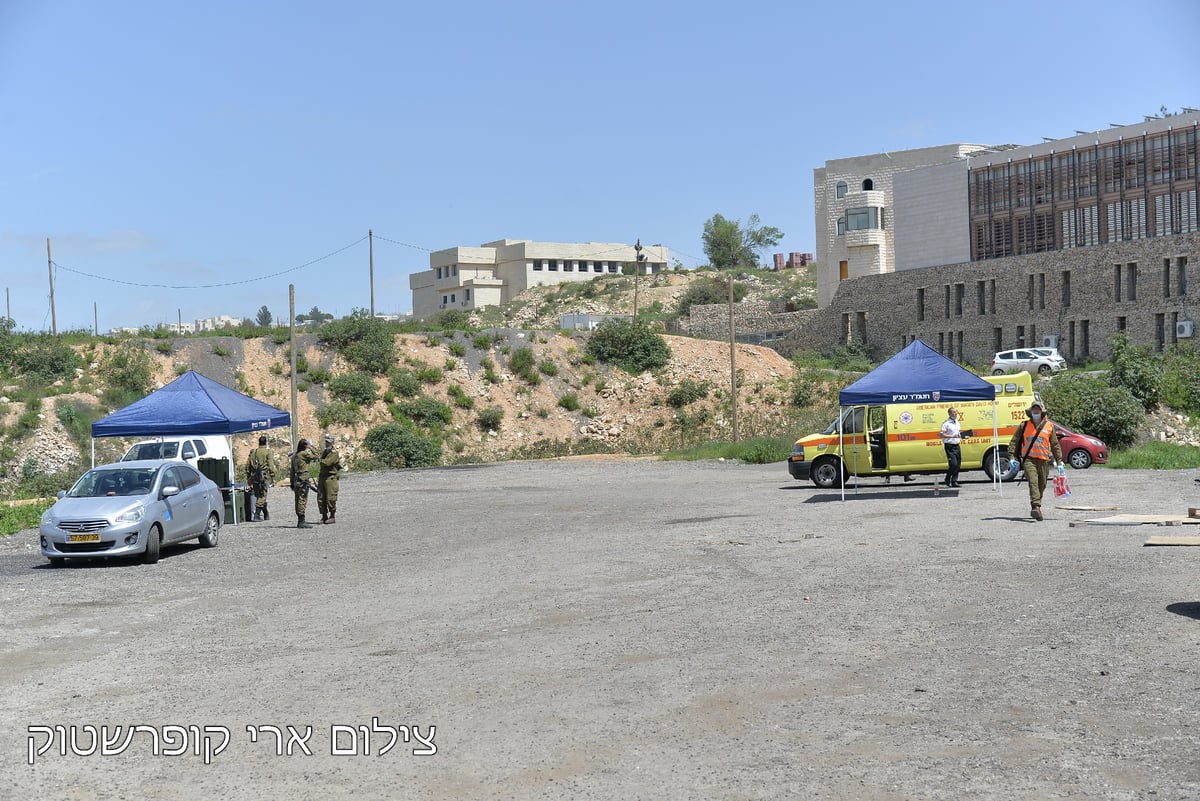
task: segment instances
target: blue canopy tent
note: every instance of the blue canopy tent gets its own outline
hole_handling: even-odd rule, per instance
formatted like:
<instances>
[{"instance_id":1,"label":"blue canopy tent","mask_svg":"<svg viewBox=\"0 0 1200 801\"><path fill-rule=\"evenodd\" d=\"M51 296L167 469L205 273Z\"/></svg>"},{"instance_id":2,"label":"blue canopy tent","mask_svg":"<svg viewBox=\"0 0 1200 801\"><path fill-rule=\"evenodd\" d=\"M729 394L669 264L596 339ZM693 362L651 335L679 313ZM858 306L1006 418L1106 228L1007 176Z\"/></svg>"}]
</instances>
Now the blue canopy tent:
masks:
<instances>
[{"instance_id":1,"label":"blue canopy tent","mask_svg":"<svg viewBox=\"0 0 1200 801\"><path fill-rule=\"evenodd\" d=\"M996 418L996 387L931 348L921 340L917 339L878 367L841 391L839 395L839 406L872 405L990 400L993 404L993 443L998 439L998 424ZM839 424L839 445L841 445L842 428ZM845 417L839 409L839 419ZM998 467L992 474L998 476ZM842 498L845 493L843 481Z\"/></svg>"},{"instance_id":2,"label":"blue canopy tent","mask_svg":"<svg viewBox=\"0 0 1200 801\"><path fill-rule=\"evenodd\" d=\"M142 399L95 422L91 427L92 438L219 434L229 438L236 433L260 431L290 425L290 414L248 396L193 371L187 371L173 381ZM233 486L233 467L230 463L228 489ZM93 440L93 465L95 459ZM236 503L234 516L236 524Z\"/></svg>"}]
</instances>

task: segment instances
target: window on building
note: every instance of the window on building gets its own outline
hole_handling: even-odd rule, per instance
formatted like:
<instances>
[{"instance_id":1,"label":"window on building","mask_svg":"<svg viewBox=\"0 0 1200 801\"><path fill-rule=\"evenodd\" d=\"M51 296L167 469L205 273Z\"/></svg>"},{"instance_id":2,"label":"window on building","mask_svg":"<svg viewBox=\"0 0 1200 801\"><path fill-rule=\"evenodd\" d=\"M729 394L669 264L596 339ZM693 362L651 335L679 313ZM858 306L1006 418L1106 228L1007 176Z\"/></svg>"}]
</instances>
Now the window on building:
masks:
<instances>
[{"instance_id":1,"label":"window on building","mask_svg":"<svg viewBox=\"0 0 1200 801\"><path fill-rule=\"evenodd\" d=\"M989 313L994 316L996 313L996 303L997 287L995 279L990 279L989 286Z\"/></svg>"},{"instance_id":2,"label":"window on building","mask_svg":"<svg viewBox=\"0 0 1200 801\"><path fill-rule=\"evenodd\" d=\"M1176 258L1177 276L1177 289L1180 296L1186 295L1188 290L1187 271L1187 256L1180 256Z\"/></svg>"},{"instance_id":3,"label":"window on building","mask_svg":"<svg viewBox=\"0 0 1200 801\"><path fill-rule=\"evenodd\" d=\"M1123 316L1119 316L1116 320L1117 331L1122 332L1127 329L1127 318Z\"/></svg>"},{"instance_id":4,"label":"window on building","mask_svg":"<svg viewBox=\"0 0 1200 801\"><path fill-rule=\"evenodd\" d=\"M1162 293L1164 298L1169 298L1171 294L1171 262L1170 258L1163 258L1162 283Z\"/></svg>"},{"instance_id":5,"label":"window on building","mask_svg":"<svg viewBox=\"0 0 1200 801\"><path fill-rule=\"evenodd\" d=\"M839 280L846 280L848 277L848 260L841 260L839 263Z\"/></svg>"},{"instance_id":6,"label":"window on building","mask_svg":"<svg viewBox=\"0 0 1200 801\"><path fill-rule=\"evenodd\" d=\"M436 269L436 278L440 280L443 276L442 275L442 267L441 269L440 267Z\"/></svg>"},{"instance_id":7,"label":"window on building","mask_svg":"<svg viewBox=\"0 0 1200 801\"><path fill-rule=\"evenodd\" d=\"M983 281L977 281L977 315L982 316L986 314L986 283Z\"/></svg>"},{"instance_id":8,"label":"window on building","mask_svg":"<svg viewBox=\"0 0 1200 801\"><path fill-rule=\"evenodd\" d=\"M852 231L857 230L877 229L880 227L879 214L879 209L876 207L860 207L856 208L847 209L846 216L846 230Z\"/></svg>"},{"instance_id":9,"label":"window on building","mask_svg":"<svg viewBox=\"0 0 1200 801\"><path fill-rule=\"evenodd\" d=\"M471 298L471 291L468 287L468 289L464 289L464 301L469 301Z\"/></svg>"},{"instance_id":10,"label":"window on building","mask_svg":"<svg viewBox=\"0 0 1200 801\"><path fill-rule=\"evenodd\" d=\"M862 182L862 191L873 191L873 180L868 178Z\"/></svg>"},{"instance_id":11,"label":"window on building","mask_svg":"<svg viewBox=\"0 0 1200 801\"><path fill-rule=\"evenodd\" d=\"M532 269L535 271L543 271L543 264L542 260L534 260Z\"/></svg>"},{"instance_id":12,"label":"window on building","mask_svg":"<svg viewBox=\"0 0 1200 801\"><path fill-rule=\"evenodd\" d=\"M1075 321L1068 321L1068 342L1067 346L1069 359L1074 359L1076 354L1076 325Z\"/></svg>"},{"instance_id":13,"label":"window on building","mask_svg":"<svg viewBox=\"0 0 1200 801\"><path fill-rule=\"evenodd\" d=\"M1122 288L1121 265L1119 264L1114 265L1114 303L1121 303Z\"/></svg>"},{"instance_id":14,"label":"window on building","mask_svg":"<svg viewBox=\"0 0 1200 801\"><path fill-rule=\"evenodd\" d=\"M458 273L458 269L457 265L453 265L450 267L451 273L451 275L457 275Z\"/></svg>"},{"instance_id":15,"label":"window on building","mask_svg":"<svg viewBox=\"0 0 1200 801\"><path fill-rule=\"evenodd\" d=\"M593 273L603 273L603 266L601 262L591 262L592 270Z\"/></svg>"},{"instance_id":16,"label":"window on building","mask_svg":"<svg viewBox=\"0 0 1200 801\"><path fill-rule=\"evenodd\" d=\"M548 261L548 267L549 271L559 271L559 260L553 259Z\"/></svg>"},{"instance_id":17,"label":"window on building","mask_svg":"<svg viewBox=\"0 0 1200 801\"><path fill-rule=\"evenodd\" d=\"M962 317L964 309L965 284L960 283L954 285L955 307L955 317Z\"/></svg>"},{"instance_id":18,"label":"window on building","mask_svg":"<svg viewBox=\"0 0 1200 801\"><path fill-rule=\"evenodd\" d=\"M1062 272L1062 304L1064 308L1069 308L1071 305L1071 271L1067 270Z\"/></svg>"},{"instance_id":19,"label":"window on building","mask_svg":"<svg viewBox=\"0 0 1200 801\"><path fill-rule=\"evenodd\" d=\"M452 303L456 302L456 295L452 292L449 298L451 304Z\"/></svg>"},{"instance_id":20,"label":"window on building","mask_svg":"<svg viewBox=\"0 0 1200 801\"><path fill-rule=\"evenodd\" d=\"M1166 315L1162 313L1155 313L1155 336L1156 350L1160 352L1164 349L1165 343L1165 329Z\"/></svg>"},{"instance_id":21,"label":"window on building","mask_svg":"<svg viewBox=\"0 0 1200 801\"><path fill-rule=\"evenodd\" d=\"M1128 302L1136 302L1137 298L1137 263L1129 263L1126 267L1126 298Z\"/></svg>"},{"instance_id":22,"label":"window on building","mask_svg":"<svg viewBox=\"0 0 1200 801\"><path fill-rule=\"evenodd\" d=\"M1000 352L1003 348L1003 329L999 327L993 328L993 352Z\"/></svg>"},{"instance_id":23,"label":"window on building","mask_svg":"<svg viewBox=\"0 0 1200 801\"><path fill-rule=\"evenodd\" d=\"M563 272L573 272L576 263L571 261L563 261Z\"/></svg>"},{"instance_id":24,"label":"window on building","mask_svg":"<svg viewBox=\"0 0 1200 801\"><path fill-rule=\"evenodd\" d=\"M921 322L925 320L925 288L917 288L917 321Z\"/></svg>"},{"instance_id":25,"label":"window on building","mask_svg":"<svg viewBox=\"0 0 1200 801\"><path fill-rule=\"evenodd\" d=\"M1028 308L1032 311L1035 307L1035 299L1034 295L1035 291L1035 276L1031 273L1028 277L1027 296Z\"/></svg>"},{"instance_id":26,"label":"window on building","mask_svg":"<svg viewBox=\"0 0 1200 801\"><path fill-rule=\"evenodd\" d=\"M846 194L848 190L848 186L846 182L840 180L836 185L835 193L837 198L843 198Z\"/></svg>"},{"instance_id":27,"label":"window on building","mask_svg":"<svg viewBox=\"0 0 1200 801\"><path fill-rule=\"evenodd\" d=\"M1090 354L1090 321L1086 320L1080 320L1080 357L1086 359Z\"/></svg>"},{"instance_id":28,"label":"window on building","mask_svg":"<svg viewBox=\"0 0 1200 801\"><path fill-rule=\"evenodd\" d=\"M609 273L617 273L619 270L619 265L615 262L607 262L607 269Z\"/></svg>"},{"instance_id":29,"label":"window on building","mask_svg":"<svg viewBox=\"0 0 1200 801\"><path fill-rule=\"evenodd\" d=\"M837 236L844 236L846 231L846 219L843 217L839 217L837 220Z\"/></svg>"},{"instance_id":30,"label":"window on building","mask_svg":"<svg viewBox=\"0 0 1200 801\"><path fill-rule=\"evenodd\" d=\"M1026 346L1025 327L1023 326L1017 326L1016 331L1017 337L1016 335L1017 344L1022 347Z\"/></svg>"},{"instance_id":31,"label":"window on building","mask_svg":"<svg viewBox=\"0 0 1200 801\"><path fill-rule=\"evenodd\" d=\"M944 285L944 319L950 319L951 315L951 285Z\"/></svg>"},{"instance_id":32,"label":"window on building","mask_svg":"<svg viewBox=\"0 0 1200 801\"><path fill-rule=\"evenodd\" d=\"M1043 311L1046 307L1045 302L1045 293L1046 285L1044 273L1038 273L1038 308Z\"/></svg>"}]
</instances>

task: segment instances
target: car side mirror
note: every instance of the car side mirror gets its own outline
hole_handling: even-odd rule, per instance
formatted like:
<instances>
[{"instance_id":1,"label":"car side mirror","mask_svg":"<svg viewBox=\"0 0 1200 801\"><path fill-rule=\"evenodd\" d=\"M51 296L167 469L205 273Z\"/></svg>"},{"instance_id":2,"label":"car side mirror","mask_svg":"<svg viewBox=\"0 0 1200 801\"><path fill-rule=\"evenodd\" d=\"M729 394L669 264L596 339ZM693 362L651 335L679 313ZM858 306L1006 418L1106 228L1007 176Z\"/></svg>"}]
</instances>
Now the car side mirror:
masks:
<instances>
[{"instance_id":1,"label":"car side mirror","mask_svg":"<svg viewBox=\"0 0 1200 801\"><path fill-rule=\"evenodd\" d=\"M55 495L56 499L60 499L64 498L67 494L67 490L58 490Z\"/></svg>"},{"instance_id":2,"label":"car side mirror","mask_svg":"<svg viewBox=\"0 0 1200 801\"><path fill-rule=\"evenodd\" d=\"M173 496L179 494L180 488L174 485L167 485L162 488L161 494L164 498Z\"/></svg>"}]
</instances>

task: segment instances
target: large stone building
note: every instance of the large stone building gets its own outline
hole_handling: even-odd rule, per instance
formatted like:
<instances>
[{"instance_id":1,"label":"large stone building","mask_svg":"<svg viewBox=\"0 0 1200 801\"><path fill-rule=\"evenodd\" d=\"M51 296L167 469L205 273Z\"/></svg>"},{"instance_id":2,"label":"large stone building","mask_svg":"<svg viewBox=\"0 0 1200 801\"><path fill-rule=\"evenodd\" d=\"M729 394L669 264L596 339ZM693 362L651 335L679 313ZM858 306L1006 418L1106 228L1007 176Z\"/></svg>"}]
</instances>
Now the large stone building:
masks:
<instances>
[{"instance_id":1,"label":"large stone building","mask_svg":"<svg viewBox=\"0 0 1200 801\"><path fill-rule=\"evenodd\" d=\"M818 314L794 339L808 347L861 342L883 356L918 337L957 360L982 365L999 349L1056 343L1069 359L1104 358L1110 336L1123 329L1136 341L1158 348L1192 338L1200 315L1200 280L1193 275L1200 256L1200 171L1197 164L1200 112L1189 112L1025 147L956 145L832 161L814 171L818 252Z\"/></svg>"},{"instance_id":2,"label":"large stone building","mask_svg":"<svg viewBox=\"0 0 1200 801\"><path fill-rule=\"evenodd\" d=\"M625 264L637 264L639 254L634 245L615 243L553 243L505 239L475 247L455 247L433 252L429 256L430 269L409 276L414 318L421 319L451 308L468 310L508 302L520 292L532 286L587 281L598 275L621 273ZM641 246L642 273L656 273L666 269L669 254L666 246Z\"/></svg>"}]
</instances>

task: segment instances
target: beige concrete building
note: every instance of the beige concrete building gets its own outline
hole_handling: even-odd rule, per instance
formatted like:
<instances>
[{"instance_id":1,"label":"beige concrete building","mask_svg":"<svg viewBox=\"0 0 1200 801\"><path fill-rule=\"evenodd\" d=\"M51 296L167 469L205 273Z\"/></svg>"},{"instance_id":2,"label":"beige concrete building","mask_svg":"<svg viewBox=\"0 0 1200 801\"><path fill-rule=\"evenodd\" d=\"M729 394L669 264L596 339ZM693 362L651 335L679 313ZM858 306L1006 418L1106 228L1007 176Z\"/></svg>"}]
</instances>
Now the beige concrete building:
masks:
<instances>
[{"instance_id":1,"label":"beige concrete building","mask_svg":"<svg viewBox=\"0 0 1200 801\"><path fill-rule=\"evenodd\" d=\"M534 286L587 281L600 275L621 273L625 264L637 264L638 254L634 245L618 243L554 243L504 239L475 247L455 247L433 252L429 256L430 269L410 275L413 317L420 320L450 308L467 310L506 303L523 290ZM656 273L666 269L669 255L668 248L658 245L641 247L642 273Z\"/></svg>"}]
</instances>

